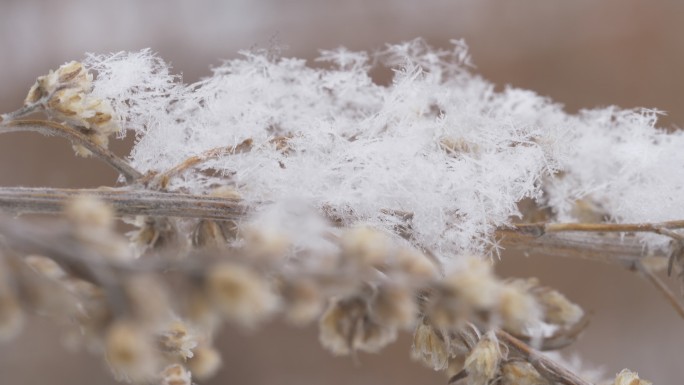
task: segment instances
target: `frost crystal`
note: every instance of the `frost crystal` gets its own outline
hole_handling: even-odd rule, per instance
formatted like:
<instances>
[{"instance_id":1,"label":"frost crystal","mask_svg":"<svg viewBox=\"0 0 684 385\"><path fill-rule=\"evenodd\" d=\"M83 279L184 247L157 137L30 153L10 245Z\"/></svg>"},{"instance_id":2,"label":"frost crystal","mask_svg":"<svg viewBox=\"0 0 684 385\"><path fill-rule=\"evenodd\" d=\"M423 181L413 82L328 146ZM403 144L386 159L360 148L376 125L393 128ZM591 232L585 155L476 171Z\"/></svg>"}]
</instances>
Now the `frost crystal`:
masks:
<instances>
[{"instance_id":1,"label":"frost crystal","mask_svg":"<svg viewBox=\"0 0 684 385\"><path fill-rule=\"evenodd\" d=\"M235 189L245 201L259 207L295 200L326 214L342 225L363 224L399 234L443 257L494 250L491 235L497 226L503 226L519 214L517 203L524 198L533 198L552 207L559 219L574 220L573 207L578 200L586 200L605 211L606 217L618 221L660 220L684 217L684 206L676 202L684 184L684 134L664 134L655 128L656 112L609 109L566 114L562 107L532 92L510 88L496 93L493 85L472 73L466 45L454 40L452 50L435 50L419 40L392 46L375 55L343 49L322 51L317 66L308 66L305 60L276 56L267 51L244 51L239 59L230 60L213 70L213 75L192 85L183 84L171 73L168 65L148 50L102 56L90 55L85 66L97 72L93 94L109 100L119 117L121 126L136 133L137 142L129 158L143 172L163 172L192 156L220 147L231 148L251 139L250 149L213 158L169 181L168 189L205 194L220 186ZM368 74L373 62L394 69L393 81L387 87L374 82ZM396 229L411 229L408 236Z\"/></svg>"}]
</instances>

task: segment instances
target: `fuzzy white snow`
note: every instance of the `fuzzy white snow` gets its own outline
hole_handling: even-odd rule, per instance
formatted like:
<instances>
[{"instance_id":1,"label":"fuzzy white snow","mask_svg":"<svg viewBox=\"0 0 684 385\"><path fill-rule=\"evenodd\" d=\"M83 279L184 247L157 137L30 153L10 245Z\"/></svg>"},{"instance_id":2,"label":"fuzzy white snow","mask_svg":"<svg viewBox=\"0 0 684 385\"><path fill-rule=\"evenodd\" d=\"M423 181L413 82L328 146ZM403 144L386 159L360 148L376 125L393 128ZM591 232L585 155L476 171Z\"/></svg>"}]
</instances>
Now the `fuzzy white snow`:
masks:
<instances>
[{"instance_id":1,"label":"fuzzy white snow","mask_svg":"<svg viewBox=\"0 0 684 385\"><path fill-rule=\"evenodd\" d=\"M509 88L497 93L493 85L474 73L464 41L455 41L451 50L433 49L420 40L390 46L375 55L343 49L324 51L316 62L278 56L266 51L243 51L242 56L214 68L211 76L194 84L184 84L163 61L150 51L89 56L84 64L97 73L93 94L110 100L124 128L135 132L137 142L129 157L133 165L143 172L167 170L185 159L214 148L235 146L247 139L253 140L252 150L204 162L199 168L172 180L169 189L205 194L222 185L236 189L245 201L259 207L295 200L341 220L344 225L366 224L392 232L402 220L395 212L412 212L413 243L430 249L444 258L464 253L486 253L492 251L492 232L519 214L516 204L523 198L533 198L553 209L558 219L573 220L571 207L577 199L590 199L614 221L658 221L684 217L684 206L681 202L684 180L684 134L666 133L656 128L656 113L649 110L599 109L570 115L561 106L531 91ZM368 73L374 65L392 67L395 75L390 85L375 84ZM276 145L277 140L287 141L286 151ZM661 238L644 238L659 247Z\"/></svg>"}]
</instances>

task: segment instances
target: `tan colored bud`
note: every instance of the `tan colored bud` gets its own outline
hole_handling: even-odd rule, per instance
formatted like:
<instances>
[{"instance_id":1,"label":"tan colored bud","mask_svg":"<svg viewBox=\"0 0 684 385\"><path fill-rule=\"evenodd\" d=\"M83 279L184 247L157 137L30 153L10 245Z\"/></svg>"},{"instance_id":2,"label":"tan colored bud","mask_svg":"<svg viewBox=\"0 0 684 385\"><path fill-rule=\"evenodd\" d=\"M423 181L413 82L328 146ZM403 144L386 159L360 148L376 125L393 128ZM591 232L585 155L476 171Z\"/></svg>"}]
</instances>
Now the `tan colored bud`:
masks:
<instances>
[{"instance_id":1,"label":"tan colored bud","mask_svg":"<svg viewBox=\"0 0 684 385\"><path fill-rule=\"evenodd\" d=\"M369 314L368 304L361 297L355 297L342 300L334 300L322 316L319 323L319 339L322 345L336 355L347 355L353 351L360 350L370 352L376 352L396 339L397 332L395 328L378 324L372 320Z\"/></svg>"},{"instance_id":2,"label":"tan colored bud","mask_svg":"<svg viewBox=\"0 0 684 385\"><path fill-rule=\"evenodd\" d=\"M66 216L78 226L89 229L110 229L114 226L115 215L112 207L96 197L89 195L80 195L75 198L70 200L65 207L64 211Z\"/></svg>"},{"instance_id":3,"label":"tan colored bud","mask_svg":"<svg viewBox=\"0 0 684 385\"><path fill-rule=\"evenodd\" d=\"M164 369L160 375L161 379L160 384L163 385L192 385L191 372L186 369L186 368L179 364L172 364Z\"/></svg>"},{"instance_id":4,"label":"tan colored bud","mask_svg":"<svg viewBox=\"0 0 684 385\"><path fill-rule=\"evenodd\" d=\"M413 277L424 279L431 279L436 277L438 273L438 269L434 262L422 253L412 249L402 248L394 256L394 262L398 268Z\"/></svg>"},{"instance_id":5,"label":"tan colored bud","mask_svg":"<svg viewBox=\"0 0 684 385\"><path fill-rule=\"evenodd\" d=\"M180 321L173 321L158 334L158 344L161 350L173 356L176 356L184 360L193 357L193 350L198 344L197 339L193 332L189 330L187 325Z\"/></svg>"},{"instance_id":6,"label":"tan colored bud","mask_svg":"<svg viewBox=\"0 0 684 385\"><path fill-rule=\"evenodd\" d=\"M254 271L243 266L235 264L224 263L219 265L211 267L206 280L206 289L209 297L217 308L221 312L227 317L245 326L250 327L269 316L278 306L278 300L265 280Z\"/></svg>"},{"instance_id":7,"label":"tan colored bud","mask_svg":"<svg viewBox=\"0 0 684 385\"><path fill-rule=\"evenodd\" d=\"M104 147L107 146L108 136L120 130L120 126L114 118L115 114L111 105L108 101L92 96L92 74L88 73L79 62L71 62L63 65L56 71L52 71L47 75L39 77L31 88L25 100L25 105L30 105L43 101L46 109L52 116L76 127L90 135L92 141ZM74 148L78 156L88 156L92 152L77 144ZM48 96L49 100L42 100Z\"/></svg>"},{"instance_id":8,"label":"tan colored bud","mask_svg":"<svg viewBox=\"0 0 684 385\"><path fill-rule=\"evenodd\" d=\"M413 293L407 287L400 285L383 285L378 290L371 304L372 315L380 324L387 325L392 327L405 328L412 326L414 324L418 309Z\"/></svg>"},{"instance_id":9,"label":"tan colored bud","mask_svg":"<svg viewBox=\"0 0 684 385\"><path fill-rule=\"evenodd\" d=\"M503 357L501 348L497 339L493 332L489 332L480 340L467 357L465 361L465 368L468 374L469 384L476 385L487 385L496 376L499 369L499 365Z\"/></svg>"},{"instance_id":10,"label":"tan colored bud","mask_svg":"<svg viewBox=\"0 0 684 385\"><path fill-rule=\"evenodd\" d=\"M502 385L552 385L549 381L542 377L538 372L530 363L522 361L509 361L502 365L501 371L502 373Z\"/></svg>"},{"instance_id":11,"label":"tan colored bud","mask_svg":"<svg viewBox=\"0 0 684 385\"><path fill-rule=\"evenodd\" d=\"M623 369L620 373L618 373L615 380L614 385L652 385L652 382L645 380L639 378L638 374L627 369Z\"/></svg>"},{"instance_id":12,"label":"tan colored bud","mask_svg":"<svg viewBox=\"0 0 684 385\"><path fill-rule=\"evenodd\" d=\"M500 293L499 314L502 319L504 329L512 333L519 335L523 335L527 334L529 328L541 325L543 314L542 309L533 295L529 292L529 283L524 280L514 280L506 283Z\"/></svg>"},{"instance_id":13,"label":"tan colored bud","mask_svg":"<svg viewBox=\"0 0 684 385\"><path fill-rule=\"evenodd\" d=\"M385 264L390 253L390 242L387 236L376 230L366 227L357 227L346 232L342 238L342 251L344 255L358 262L363 266L370 266L377 267Z\"/></svg>"},{"instance_id":14,"label":"tan colored bud","mask_svg":"<svg viewBox=\"0 0 684 385\"><path fill-rule=\"evenodd\" d=\"M245 242L244 248L245 252L252 256L253 258L276 259L283 257L286 253L290 244L288 237L284 234L272 229L265 229L254 226L250 226L245 229L245 234L244 238Z\"/></svg>"},{"instance_id":15,"label":"tan colored bud","mask_svg":"<svg viewBox=\"0 0 684 385\"><path fill-rule=\"evenodd\" d=\"M541 289L532 291L543 309L545 321L560 326L567 327L575 324L581 320L584 315L582 308L571 302L562 294L555 290L547 288L539 288Z\"/></svg>"},{"instance_id":16,"label":"tan colored bud","mask_svg":"<svg viewBox=\"0 0 684 385\"><path fill-rule=\"evenodd\" d=\"M288 320L297 325L304 325L316 319L321 313L323 309L323 299L321 298L320 289L312 280L298 278L291 282L286 283L282 289L282 296L287 303L284 308Z\"/></svg>"},{"instance_id":17,"label":"tan colored bud","mask_svg":"<svg viewBox=\"0 0 684 385\"><path fill-rule=\"evenodd\" d=\"M158 370L158 364L157 357L147 335L131 321L116 321L108 330L105 337L105 354L107 361L117 378L135 382L146 382L151 380L156 377Z\"/></svg>"},{"instance_id":18,"label":"tan colored bud","mask_svg":"<svg viewBox=\"0 0 684 385\"><path fill-rule=\"evenodd\" d=\"M435 370L442 370L448 367L449 361L449 347L442 334L436 331L432 325L421 322L416 328L414 334L412 350L412 358L420 361Z\"/></svg>"},{"instance_id":19,"label":"tan colored bud","mask_svg":"<svg viewBox=\"0 0 684 385\"><path fill-rule=\"evenodd\" d=\"M199 220L191 235L192 245L195 247L215 249L220 248L225 246L227 242L220 225L216 221L208 220Z\"/></svg>"},{"instance_id":20,"label":"tan colored bud","mask_svg":"<svg viewBox=\"0 0 684 385\"><path fill-rule=\"evenodd\" d=\"M191 371L196 378L203 381L213 377L220 368L222 361L220 354L217 350L211 347L201 346L195 349L193 357L188 361L188 365Z\"/></svg>"},{"instance_id":21,"label":"tan colored bud","mask_svg":"<svg viewBox=\"0 0 684 385\"><path fill-rule=\"evenodd\" d=\"M446 287L454 291L457 297L470 306L478 310L490 310L498 303L501 289L501 285L493 273L491 264L476 257L470 257L465 260L465 265L460 269L448 274L444 281Z\"/></svg>"},{"instance_id":22,"label":"tan colored bud","mask_svg":"<svg viewBox=\"0 0 684 385\"><path fill-rule=\"evenodd\" d=\"M66 272L53 260L49 258L43 256L33 255L28 256L23 259L29 267L38 273L48 278L55 280L61 280L66 278L67 276Z\"/></svg>"}]
</instances>

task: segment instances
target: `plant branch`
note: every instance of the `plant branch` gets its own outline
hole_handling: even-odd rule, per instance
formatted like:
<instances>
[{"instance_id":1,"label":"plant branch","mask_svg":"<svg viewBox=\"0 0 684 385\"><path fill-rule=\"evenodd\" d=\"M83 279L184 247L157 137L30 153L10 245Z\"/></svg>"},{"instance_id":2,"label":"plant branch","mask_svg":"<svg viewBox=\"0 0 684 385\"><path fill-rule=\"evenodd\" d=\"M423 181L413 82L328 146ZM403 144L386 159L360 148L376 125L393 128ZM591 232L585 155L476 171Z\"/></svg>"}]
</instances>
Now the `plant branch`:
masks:
<instances>
[{"instance_id":1,"label":"plant branch","mask_svg":"<svg viewBox=\"0 0 684 385\"><path fill-rule=\"evenodd\" d=\"M515 230L525 233L540 236L548 233L567 232L650 232L670 236L674 236L682 239L681 235L667 230L680 229L684 229L684 220L678 220L676 221L671 221L652 223L626 223L622 224L618 223L541 223L519 224L513 225Z\"/></svg>"},{"instance_id":2,"label":"plant branch","mask_svg":"<svg viewBox=\"0 0 684 385\"><path fill-rule=\"evenodd\" d=\"M181 174L187 170L209 160L217 159L223 156L236 154L245 152L250 150L253 142L250 137L237 145L228 147L219 147L208 150L199 155L189 157L175 166L159 174L147 176L139 181L144 185L149 185L155 188L165 189L169 183L170 179Z\"/></svg>"},{"instance_id":3,"label":"plant branch","mask_svg":"<svg viewBox=\"0 0 684 385\"><path fill-rule=\"evenodd\" d=\"M15 214L57 214L61 213L67 201L81 195L92 195L112 206L116 213L121 216L135 216L139 215L150 216L196 218L220 220L234 220L243 217L248 211L246 206L236 199L192 195L177 193L169 193L144 190L112 189L108 188L92 189L19 188L11 187L2 187L0 191L0 209Z\"/></svg>"},{"instance_id":4,"label":"plant branch","mask_svg":"<svg viewBox=\"0 0 684 385\"><path fill-rule=\"evenodd\" d=\"M111 205L119 215L126 216L146 215L150 216L224 220L234 220L243 217L248 211L248 207L237 199L145 190L115 189L80 189L28 188L0 187L0 209L16 214L57 214L61 212L67 200L82 194L93 195ZM543 255L552 255L610 262L631 266L644 255L643 245L632 237L612 237L607 235L589 234L549 234L542 236L532 236L525 232L503 229L496 232L498 243L505 248Z\"/></svg>"},{"instance_id":5,"label":"plant branch","mask_svg":"<svg viewBox=\"0 0 684 385\"><path fill-rule=\"evenodd\" d=\"M642 243L636 238L629 236L624 237L612 236L608 234L596 234L552 233L541 236L531 235L527 233L513 231L506 229L500 229L495 234L498 245L507 250L516 250L527 255L552 256L575 258L612 263L617 263L627 267L633 266L634 262L647 255L667 258L666 252L657 251L645 251Z\"/></svg>"},{"instance_id":6,"label":"plant branch","mask_svg":"<svg viewBox=\"0 0 684 385\"><path fill-rule=\"evenodd\" d=\"M509 347L510 351L514 351L535 367L536 370L544 377L552 382L556 382L565 385L594 385L579 376L558 363L550 359L531 348L523 342L504 331L500 330L496 332L499 340Z\"/></svg>"},{"instance_id":7,"label":"plant branch","mask_svg":"<svg viewBox=\"0 0 684 385\"><path fill-rule=\"evenodd\" d=\"M12 120L5 122L0 122L0 133L23 132L36 132L48 136L56 135L68 139L72 144L82 146L89 150L95 156L109 165L124 176L128 183L132 183L142 177L142 173L133 168L127 161L119 157L109 150L93 142L88 136L69 126L50 121L34 119L32 120Z\"/></svg>"}]
</instances>

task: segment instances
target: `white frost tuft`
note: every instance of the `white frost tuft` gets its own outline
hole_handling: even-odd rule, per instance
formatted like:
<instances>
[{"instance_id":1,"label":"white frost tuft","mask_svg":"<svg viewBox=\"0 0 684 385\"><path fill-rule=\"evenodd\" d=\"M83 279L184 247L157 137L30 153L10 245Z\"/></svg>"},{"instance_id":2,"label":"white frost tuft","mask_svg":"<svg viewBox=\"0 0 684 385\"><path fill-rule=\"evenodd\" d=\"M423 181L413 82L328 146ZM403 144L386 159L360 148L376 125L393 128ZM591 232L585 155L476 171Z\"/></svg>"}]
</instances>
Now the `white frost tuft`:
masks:
<instances>
[{"instance_id":1,"label":"white frost tuft","mask_svg":"<svg viewBox=\"0 0 684 385\"><path fill-rule=\"evenodd\" d=\"M244 51L241 57L214 68L212 76L192 85L183 85L164 62L148 50L102 56L90 55L85 65L97 72L94 94L109 99L120 116L122 126L137 133L137 143L130 156L134 166L143 171L165 171L189 157L217 147L233 147L251 138L252 149L203 162L199 172L187 172L171 181L169 188L204 194L217 186L231 186L248 202L255 204L301 201L304 207L315 207L347 225L362 223L393 231L406 224L398 212L412 213L412 242L431 249L441 256L492 251L491 233L519 214L516 203L527 196L549 204L561 219L573 221L572 206L577 199L590 199L616 221L652 221L684 217L684 205L679 203L684 182L684 134L667 134L655 129L655 111L624 111L613 108L568 115L560 106L532 92L511 88L496 93L492 84L471 73L467 48L462 41L453 41L453 50L433 50L421 40L391 46L376 55L342 49L321 52L322 67L311 67L302 59L277 57L265 51ZM375 62L394 69L393 82L386 87L373 82L368 72Z\"/></svg>"}]
</instances>

